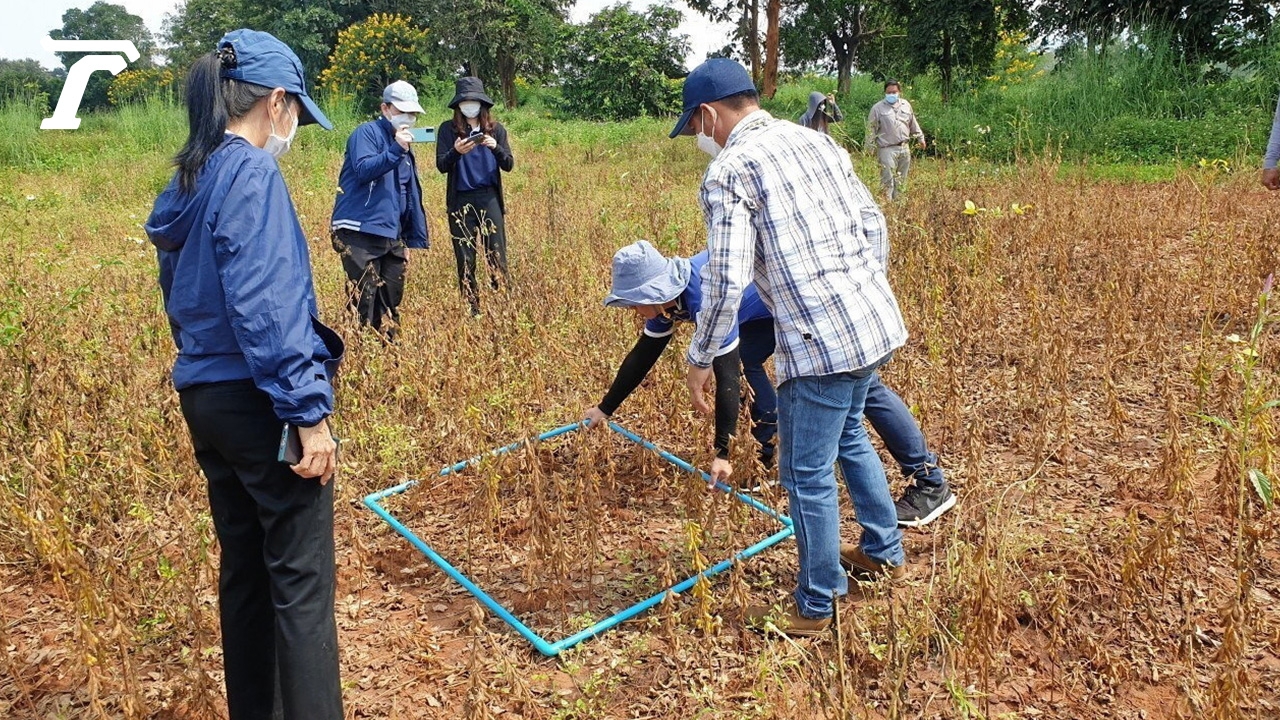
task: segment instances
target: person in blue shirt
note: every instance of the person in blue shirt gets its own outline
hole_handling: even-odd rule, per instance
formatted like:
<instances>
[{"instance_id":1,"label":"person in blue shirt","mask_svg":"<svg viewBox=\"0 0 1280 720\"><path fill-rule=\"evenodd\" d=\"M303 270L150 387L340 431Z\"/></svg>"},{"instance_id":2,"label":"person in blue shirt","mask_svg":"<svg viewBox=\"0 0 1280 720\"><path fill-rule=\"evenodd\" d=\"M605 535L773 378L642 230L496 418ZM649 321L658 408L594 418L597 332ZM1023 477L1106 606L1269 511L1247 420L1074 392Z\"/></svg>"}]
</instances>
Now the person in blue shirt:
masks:
<instances>
[{"instance_id":1,"label":"person in blue shirt","mask_svg":"<svg viewBox=\"0 0 1280 720\"><path fill-rule=\"evenodd\" d=\"M630 307L647 320L643 332L618 371L608 392L597 405L587 410L584 418L590 427L602 425L640 384L665 350L677 322L694 323L702 306L702 284L700 274L709 257L706 249L690 258L665 258L645 240L618 250L613 262L613 289L605 304L616 307ZM957 502L916 420L902 399L875 374L869 386L863 414L900 467L902 475L915 481L895 504L899 526L922 528L952 508ZM752 435L760 445L759 458L766 468L773 466L777 428L777 394L764 365L775 352L774 318L752 282L743 292L736 325L724 339L720 357L729 368L736 354L753 396L749 409L752 422ZM727 378L727 368L716 370L715 445L718 459L728 459L729 441L735 431L739 403L731 390L739 387L736 378ZM923 492L938 501L925 504L916 499ZM747 478L739 487L753 490L757 483Z\"/></svg>"},{"instance_id":2,"label":"person in blue shirt","mask_svg":"<svg viewBox=\"0 0 1280 720\"><path fill-rule=\"evenodd\" d=\"M390 320L385 331L388 340L394 340L399 324L398 308L403 298L409 248L424 249L429 247L426 219L410 131L422 111L415 88L405 81L397 81L384 88L380 118L357 127L348 139L331 221L332 245L339 254L349 281L351 307L357 312L361 324L381 331L384 319Z\"/></svg>"},{"instance_id":3,"label":"person in blue shirt","mask_svg":"<svg viewBox=\"0 0 1280 720\"><path fill-rule=\"evenodd\" d=\"M614 256L612 266L612 290L604 301L606 306L630 308L647 321L636 345L623 361L609 390L598 404L586 410L584 420L589 428L603 425L652 369L669 343L677 323L694 322L701 307L701 282L699 274L707 259L706 251L690 258L667 258L647 241L640 240L619 250ZM736 431L740 402L739 364L750 365L746 375L755 396L751 411L757 434L766 450L761 457L768 462L772 457L772 433L765 430L766 424L776 425L776 401L773 386L763 367L764 358L739 354L740 335L736 327L725 339L713 363L716 380L714 449L715 456L709 473L715 481L726 481L733 472L729 457L731 440ZM771 316L752 286L744 296L739 315L741 327L752 333L755 321L767 321L772 334ZM754 483L747 482L746 489L754 489Z\"/></svg>"},{"instance_id":4,"label":"person in blue shirt","mask_svg":"<svg viewBox=\"0 0 1280 720\"><path fill-rule=\"evenodd\" d=\"M189 137L175 159L177 172L156 200L145 230L157 250L160 287L178 354L171 373L199 464L206 478L212 519L221 549L218 589L227 700L231 720L267 720L278 706L286 720L341 720L343 716L334 606L333 476L337 450L326 420L334 410L333 379L343 352L342 339L319 321L307 243L276 160L288 150L300 124L332 125L307 94L302 65L290 48L268 33L236 29L192 65L186 85ZM291 466L278 459L288 429L296 427L301 446L300 460Z\"/></svg>"},{"instance_id":5,"label":"person in blue shirt","mask_svg":"<svg viewBox=\"0 0 1280 720\"><path fill-rule=\"evenodd\" d=\"M508 277L507 243L505 231L505 206L501 172L510 172L515 166L505 127L491 117L492 100L487 95L479 78L465 77L456 80L456 94L447 106L453 110L453 118L440 126L437 133L436 162L438 171L446 176L446 204L454 250L460 291L468 303L473 316L480 316L479 290L476 278L477 251L483 246L492 290L497 290Z\"/></svg>"}]
</instances>

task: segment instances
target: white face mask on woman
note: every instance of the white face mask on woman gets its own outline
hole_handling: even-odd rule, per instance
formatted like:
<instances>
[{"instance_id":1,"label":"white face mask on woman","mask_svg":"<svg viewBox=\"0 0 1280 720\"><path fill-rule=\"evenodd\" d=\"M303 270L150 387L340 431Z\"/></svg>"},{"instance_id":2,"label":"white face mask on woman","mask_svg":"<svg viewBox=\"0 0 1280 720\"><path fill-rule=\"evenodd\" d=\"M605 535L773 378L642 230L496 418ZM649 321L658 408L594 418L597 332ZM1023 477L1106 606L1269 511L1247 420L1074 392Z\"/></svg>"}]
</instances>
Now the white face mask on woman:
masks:
<instances>
[{"instance_id":1,"label":"white face mask on woman","mask_svg":"<svg viewBox=\"0 0 1280 720\"><path fill-rule=\"evenodd\" d=\"M697 144L698 149L706 153L715 159L723 149L714 139L714 130L715 118L712 118L710 126L712 130L712 134L705 134L700 131L696 134ZM701 129L706 129L708 126L706 117L703 117L701 125Z\"/></svg>"},{"instance_id":2,"label":"white face mask on woman","mask_svg":"<svg viewBox=\"0 0 1280 720\"><path fill-rule=\"evenodd\" d=\"M459 103L458 108L464 116L470 119L474 119L480 114L481 108L481 103L478 101L466 101Z\"/></svg>"},{"instance_id":3,"label":"white face mask on woman","mask_svg":"<svg viewBox=\"0 0 1280 720\"><path fill-rule=\"evenodd\" d=\"M294 139L300 123L297 117L293 116L294 121L292 130L287 137L277 136L273 118L271 121L271 131L264 145L263 149L277 159L284 155L290 150L292 141Z\"/></svg>"}]
</instances>

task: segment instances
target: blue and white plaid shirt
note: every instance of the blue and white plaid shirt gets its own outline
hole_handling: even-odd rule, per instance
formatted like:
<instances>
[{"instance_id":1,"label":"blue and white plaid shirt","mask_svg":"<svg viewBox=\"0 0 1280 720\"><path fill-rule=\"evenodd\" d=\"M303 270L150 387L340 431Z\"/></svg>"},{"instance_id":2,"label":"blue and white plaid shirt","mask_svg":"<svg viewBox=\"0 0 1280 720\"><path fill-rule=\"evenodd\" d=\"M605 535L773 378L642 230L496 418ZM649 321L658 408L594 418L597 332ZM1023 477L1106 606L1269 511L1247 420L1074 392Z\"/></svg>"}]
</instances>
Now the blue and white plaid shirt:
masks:
<instances>
[{"instance_id":1,"label":"blue and white plaid shirt","mask_svg":"<svg viewBox=\"0 0 1280 720\"><path fill-rule=\"evenodd\" d=\"M709 164L699 197L707 220L709 260L702 270L703 302L686 360L698 367L708 367L733 325L743 291L752 279L775 317L777 342L776 364L779 384L797 377L830 375L865 368L904 344L908 335L884 270L888 247L885 218L864 184L856 176L848 154L829 137L789 122L777 120L761 109L743 118L731 133L722 152Z\"/></svg>"}]
</instances>

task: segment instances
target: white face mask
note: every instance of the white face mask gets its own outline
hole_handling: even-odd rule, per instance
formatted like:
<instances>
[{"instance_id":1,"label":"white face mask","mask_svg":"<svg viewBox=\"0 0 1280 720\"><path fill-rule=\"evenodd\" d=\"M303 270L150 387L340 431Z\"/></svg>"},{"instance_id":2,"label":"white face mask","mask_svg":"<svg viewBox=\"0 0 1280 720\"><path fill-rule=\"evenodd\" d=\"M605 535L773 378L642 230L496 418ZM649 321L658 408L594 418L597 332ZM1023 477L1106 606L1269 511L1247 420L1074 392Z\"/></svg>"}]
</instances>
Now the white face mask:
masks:
<instances>
[{"instance_id":1,"label":"white face mask","mask_svg":"<svg viewBox=\"0 0 1280 720\"><path fill-rule=\"evenodd\" d=\"M705 134L699 131L696 135L698 149L710 155L712 159L716 158L723 149L715 140L713 135ZM702 122L702 128L708 128L706 117ZM711 122L712 131L714 132L714 125L715 119L713 118Z\"/></svg>"},{"instance_id":2,"label":"white face mask","mask_svg":"<svg viewBox=\"0 0 1280 720\"><path fill-rule=\"evenodd\" d=\"M271 132L267 139L263 149L277 159L285 154L290 150L292 141L295 136L300 124L298 118L294 115L294 122L292 130L287 137L281 137L277 135L274 120L271 120Z\"/></svg>"},{"instance_id":3,"label":"white face mask","mask_svg":"<svg viewBox=\"0 0 1280 720\"><path fill-rule=\"evenodd\" d=\"M416 125L416 115L412 113L399 113L401 114L390 115L386 117L396 130L411 128Z\"/></svg>"},{"instance_id":4,"label":"white face mask","mask_svg":"<svg viewBox=\"0 0 1280 720\"><path fill-rule=\"evenodd\" d=\"M472 119L476 118L480 114L481 108L481 103L478 101L466 101L459 103L458 108L465 117Z\"/></svg>"}]
</instances>

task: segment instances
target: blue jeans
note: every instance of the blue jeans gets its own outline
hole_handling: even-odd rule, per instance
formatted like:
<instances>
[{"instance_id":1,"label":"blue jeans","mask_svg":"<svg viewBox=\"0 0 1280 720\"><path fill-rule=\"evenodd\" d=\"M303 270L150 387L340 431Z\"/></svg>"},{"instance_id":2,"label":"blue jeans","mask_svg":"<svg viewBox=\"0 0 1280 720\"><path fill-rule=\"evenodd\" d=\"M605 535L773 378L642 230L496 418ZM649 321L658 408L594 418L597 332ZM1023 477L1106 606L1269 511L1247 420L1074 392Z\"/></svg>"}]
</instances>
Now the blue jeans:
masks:
<instances>
[{"instance_id":1,"label":"blue jeans","mask_svg":"<svg viewBox=\"0 0 1280 720\"><path fill-rule=\"evenodd\" d=\"M905 558L896 512L884 470L861 422L868 389L876 377L874 370L863 376L854 373L794 378L779 386L779 478L789 497L790 514L794 525L800 567L794 595L800 615L812 618L830 617L834 599L847 593L848 579L840 564L840 513L834 463L839 460L857 517L862 529L861 548L870 559L895 565L903 565Z\"/></svg>"},{"instance_id":2,"label":"blue jeans","mask_svg":"<svg viewBox=\"0 0 1280 720\"><path fill-rule=\"evenodd\" d=\"M773 443L777 430L777 397L772 380L764 368L765 361L774 353L775 345L774 325L772 319L767 319L744 322L739 327L739 353L744 375L754 397L748 409L752 420L752 435L760 444L760 455L764 458L772 458L775 452Z\"/></svg>"},{"instance_id":3,"label":"blue jeans","mask_svg":"<svg viewBox=\"0 0 1280 720\"><path fill-rule=\"evenodd\" d=\"M864 415L899 466L904 477L913 478L918 485L940 487L945 483L944 474L937 464L937 456L929 451L925 437L910 410L894 391L883 384L877 372L867 390ZM773 457L772 443L777 431L777 397L763 363L775 352L774 324L772 318L743 322L739 327L740 343L739 350L744 375L754 394L754 399L749 408L754 438L761 444L761 456Z\"/></svg>"},{"instance_id":4,"label":"blue jeans","mask_svg":"<svg viewBox=\"0 0 1280 720\"><path fill-rule=\"evenodd\" d=\"M918 485L940 487L946 482L943 473L937 464L937 456L929 451L925 438L910 410L896 393L882 383L877 371L873 376L866 395L864 413L868 421L884 443L886 448L899 465L904 477L914 478Z\"/></svg>"}]
</instances>

